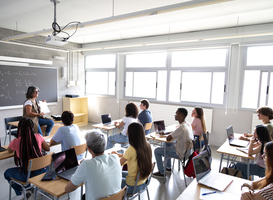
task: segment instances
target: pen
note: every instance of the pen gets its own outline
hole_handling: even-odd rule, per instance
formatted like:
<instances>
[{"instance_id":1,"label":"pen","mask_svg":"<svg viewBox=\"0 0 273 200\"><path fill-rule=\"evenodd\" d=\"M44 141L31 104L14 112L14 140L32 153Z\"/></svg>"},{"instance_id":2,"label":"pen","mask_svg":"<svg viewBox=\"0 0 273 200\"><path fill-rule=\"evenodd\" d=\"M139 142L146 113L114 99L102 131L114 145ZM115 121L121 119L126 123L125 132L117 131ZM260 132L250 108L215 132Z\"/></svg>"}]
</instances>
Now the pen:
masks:
<instances>
[{"instance_id":1,"label":"pen","mask_svg":"<svg viewBox=\"0 0 273 200\"><path fill-rule=\"evenodd\" d=\"M211 192L204 193L201 195L206 195L216 193L216 191Z\"/></svg>"}]
</instances>

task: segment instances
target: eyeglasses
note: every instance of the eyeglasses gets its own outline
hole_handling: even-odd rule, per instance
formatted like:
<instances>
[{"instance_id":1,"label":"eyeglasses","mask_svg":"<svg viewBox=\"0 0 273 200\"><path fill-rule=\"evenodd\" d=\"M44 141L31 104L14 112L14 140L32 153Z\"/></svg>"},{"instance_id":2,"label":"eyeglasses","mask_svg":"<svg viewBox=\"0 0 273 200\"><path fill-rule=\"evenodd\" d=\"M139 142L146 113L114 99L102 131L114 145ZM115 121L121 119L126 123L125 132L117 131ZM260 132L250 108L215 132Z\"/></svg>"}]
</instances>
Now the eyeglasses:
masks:
<instances>
[{"instance_id":1,"label":"eyeglasses","mask_svg":"<svg viewBox=\"0 0 273 200\"><path fill-rule=\"evenodd\" d=\"M267 153L264 153L262 156L263 158L267 158Z\"/></svg>"}]
</instances>

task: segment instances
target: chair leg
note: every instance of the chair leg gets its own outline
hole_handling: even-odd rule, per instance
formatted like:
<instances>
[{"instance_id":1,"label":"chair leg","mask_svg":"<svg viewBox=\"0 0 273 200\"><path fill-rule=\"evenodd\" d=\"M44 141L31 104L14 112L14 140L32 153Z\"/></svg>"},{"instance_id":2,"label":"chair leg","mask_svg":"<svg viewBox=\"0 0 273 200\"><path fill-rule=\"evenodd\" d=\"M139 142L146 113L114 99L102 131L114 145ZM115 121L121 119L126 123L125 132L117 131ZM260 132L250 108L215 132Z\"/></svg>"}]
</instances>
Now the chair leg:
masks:
<instances>
[{"instance_id":1,"label":"chair leg","mask_svg":"<svg viewBox=\"0 0 273 200\"><path fill-rule=\"evenodd\" d=\"M12 183L10 181L9 192L9 200L11 200L11 185Z\"/></svg>"},{"instance_id":2,"label":"chair leg","mask_svg":"<svg viewBox=\"0 0 273 200\"><path fill-rule=\"evenodd\" d=\"M172 172L174 171L175 159L173 159Z\"/></svg>"},{"instance_id":3,"label":"chair leg","mask_svg":"<svg viewBox=\"0 0 273 200\"><path fill-rule=\"evenodd\" d=\"M67 193L68 199L70 199L69 193Z\"/></svg>"},{"instance_id":4,"label":"chair leg","mask_svg":"<svg viewBox=\"0 0 273 200\"><path fill-rule=\"evenodd\" d=\"M7 135L5 135L4 146L6 143L6 141Z\"/></svg>"},{"instance_id":5,"label":"chair leg","mask_svg":"<svg viewBox=\"0 0 273 200\"><path fill-rule=\"evenodd\" d=\"M147 194L148 200L150 200L148 188L147 188L146 192L147 190Z\"/></svg>"}]
</instances>

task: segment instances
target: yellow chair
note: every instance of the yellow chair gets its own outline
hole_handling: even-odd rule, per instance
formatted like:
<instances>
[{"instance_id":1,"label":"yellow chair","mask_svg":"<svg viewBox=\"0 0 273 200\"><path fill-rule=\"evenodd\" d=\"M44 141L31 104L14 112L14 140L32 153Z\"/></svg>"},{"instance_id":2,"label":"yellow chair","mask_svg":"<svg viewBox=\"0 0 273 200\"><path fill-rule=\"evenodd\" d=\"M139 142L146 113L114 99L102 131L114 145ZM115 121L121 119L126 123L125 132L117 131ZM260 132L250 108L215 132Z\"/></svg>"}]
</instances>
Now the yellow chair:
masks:
<instances>
[{"instance_id":1,"label":"yellow chair","mask_svg":"<svg viewBox=\"0 0 273 200\"><path fill-rule=\"evenodd\" d=\"M75 146L71 146L70 148L74 148L77 156L84 153L85 151L86 153L85 158L87 154L87 144L85 143L80 145Z\"/></svg>"},{"instance_id":2,"label":"yellow chair","mask_svg":"<svg viewBox=\"0 0 273 200\"><path fill-rule=\"evenodd\" d=\"M23 182L12 178L11 182L10 180L9 196L9 200L11 200L11 187L13 183L20 185L22 189L24 197L24 200L26 200L27 199L26 194L26 190L33 188L33 185L30 184L28 180L29 180L30 176L32 171L35 171L46 167L50 165L51 165L52 159L52 155L53 153L46 155L42 157L30 159L28 162L28 167L27 178L26 182Z\"/></svg>"},{"instance_id":3,"label":"yellow chair","mask_svg":"<svg viewBox=\"0 0 273 200\"><path fill-rule=\"evenodd\" d=\"M123 200L123 196L124 196L127 186L125 186L121 191L109 197L101 199L102 200Z\"/></svg>"}]
</instances>

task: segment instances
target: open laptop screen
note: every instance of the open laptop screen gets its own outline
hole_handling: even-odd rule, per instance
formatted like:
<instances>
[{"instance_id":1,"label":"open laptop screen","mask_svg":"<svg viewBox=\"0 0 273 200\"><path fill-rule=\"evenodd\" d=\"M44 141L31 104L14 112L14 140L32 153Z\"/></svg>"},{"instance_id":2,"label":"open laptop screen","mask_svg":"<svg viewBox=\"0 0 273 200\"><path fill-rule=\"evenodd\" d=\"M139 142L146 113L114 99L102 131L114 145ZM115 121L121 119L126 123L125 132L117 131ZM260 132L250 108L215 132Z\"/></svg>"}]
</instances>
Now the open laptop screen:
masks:
<instances>
[{"instance_id":1,"label":"open laptop screen","mask_svg":"<svg viewBox=\"0 0 273 200\"><path fill-rule=\"evenodd\" d=\"M60 152L52 155L52 159L54 168L56 172L56 173L60 173L67 170L72 168L78 165L77 157L76 156L75 150L76 149L72 148L65 151Z\"/></svg>"},{"instance_id":2,"label":"open laptop screen","mask_svg":"<svg viewBox=\"0 0 273 200\"><path fill-rule=\"evenodd\" d=\"M229 141L232 141L234 138L233 126L232 125L230 126L226 129L227 131L227 136Z\"/></svg>"},{"instance_id":3,"label":"open laptop screen","mask_svg":"<svg viewBox=\"0 0 273 200\"><path fill-rule=\"evenodd\" d=\"M198 181L208 173L212 170L211 169L210 163L208 159L208 153L209 152L206 151L202 152L202 153L198 155L193 158L193 161L195 172L196 177L197 181Z\"/></svg>"},{"instance_id":4,"label":"open laptop screen","mask_svg":"<svg viewBox=\"0 0 273 200\"><path fill-rule=\"evenodd\" d=\"M107 123L111 123L111 115L109 114L104 114L106 115L101 115L102 122L103 124Z\"/></svg>"},{"instance_id":5,"label":"open laptop screen","mask_svg":"<svg viewBox=\"0 0 273 200\"><path fill-rule=\"evenodd\" d=\"M160 131L164 131L165 129L165 127L164 120L159 120L161 121L154 121L154 127L156 132Z\"/></svg>"}]
</instances>

